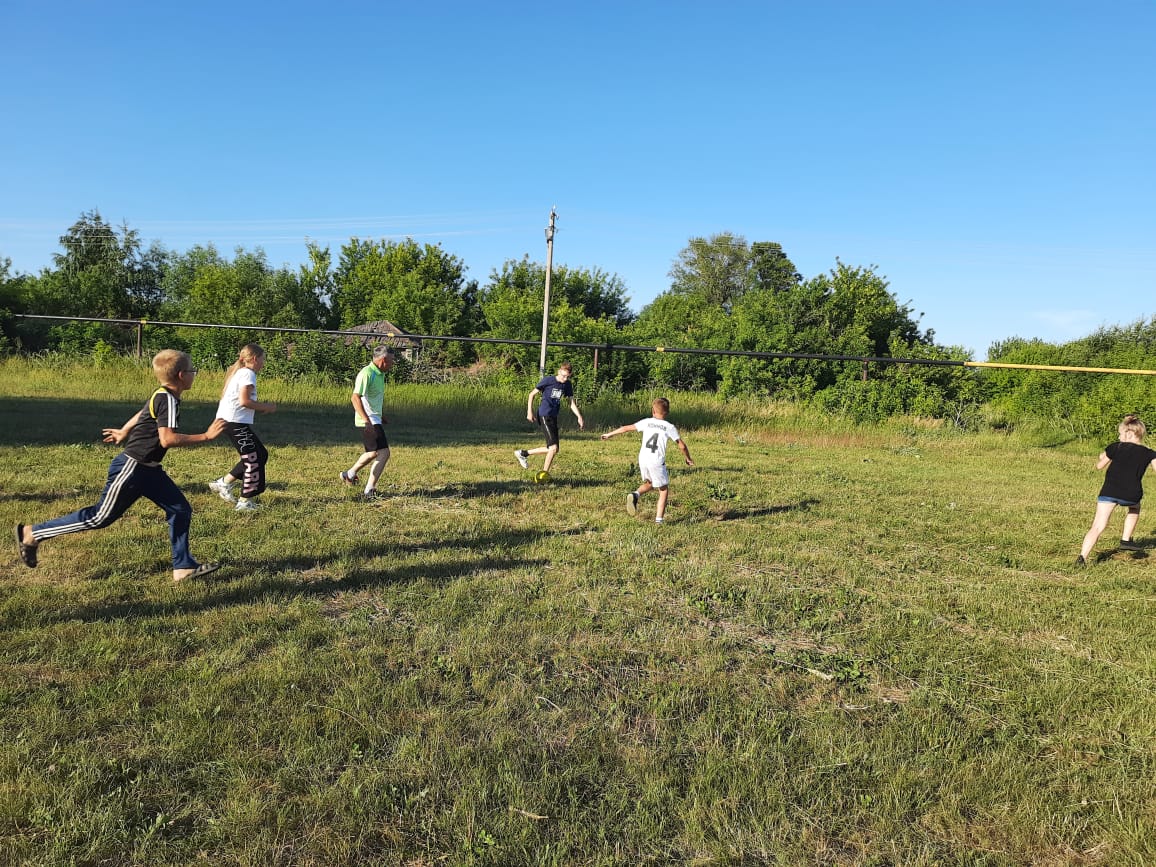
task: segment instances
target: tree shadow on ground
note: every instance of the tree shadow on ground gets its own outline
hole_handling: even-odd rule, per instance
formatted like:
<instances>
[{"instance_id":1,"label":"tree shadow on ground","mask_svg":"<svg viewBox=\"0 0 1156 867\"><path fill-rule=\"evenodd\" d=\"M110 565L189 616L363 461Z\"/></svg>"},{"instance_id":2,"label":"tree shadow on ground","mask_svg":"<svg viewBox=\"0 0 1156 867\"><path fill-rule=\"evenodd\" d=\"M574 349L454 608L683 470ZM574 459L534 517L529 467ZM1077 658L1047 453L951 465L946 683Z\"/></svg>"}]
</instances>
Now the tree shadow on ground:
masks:
<instances>
[{"instance_id":1,"label":"tree shadow on ground","mask_svg":"<svg viewBox=\"0 0 1156 867\"><path fill-rule=\"evenodd\" d=\"M546 558L525 558L497 559L482 552L495 547L507 548L533 545L546 536L559 534L539 528L499 530L487 535L460 535L402 544L361 540L333 555L292 554L273 559L239 557L223 561L221 569L205 580L187 584L188 598L124 600L66 605L38 620L43 624L77 621L88 622L178 617L292 597L319 597L354 588L384 587L424 580L439 585L495 569L544 568L551 562ZM388 556L392 560L434 550L443 551L448 548L479 549L478 553L446 561L406 563L384 569L369 565L369 561ZM86 575L84 581L102 581L124 571L122 567L111 566ZM148 575L168 574L170 563L157 561L148 569ZM330 570L329 564L339 560L354 563L352 568ZM20 625L4 619L1 628L12 629ZM182 585L175 592L186 593L186 585Z\"/></svg>"},{"instance_id":2,"label":"tree shadow on ground","mask_svg":"<svg viewBox=\"0 0 1156 867\"><path fill-rule=\"evenodd\" d=\"M0 446L100 444L102 429L120 426L144 405L147 393L138 402L34 397L0 397ZM524 419L510 418L506 407L494 407L493 415L454 427L446 422L452 411L448 407L408 408L403 416L396 416L384 428L391 445L413 448L459 445L526 445L526 440L542 439ZM276 414L260 417L254 427L266 446L319 445L348 446L352 451L360 446L360 435L352 422L352 410L346 405L338 406L301 405L281 403ZM218 404L191 396L182 401L181 429L185 432L201 433L212 421ZM599 437L594 433L582 434L568 427L563 434L567 439Z\"/></svg>"},{"instance_id":3,"label":"tree shadow on ground","mask_svg":"<svg viewBox=\"0 0 1156 867\"><path fill-rule=\"evenodd\" d=\"M1144 561L1151 558L1147 550L1131 550L1120 548L1103 551L1095 555L1092 561L1095 565L1111 561ZM1140 544L1144 543L1137 540Z\"/></svg>"},{"instance_id":4,"label":"tree shadow on ground","mask_svg":"<svg viewBox=\"0 0 1156 867\"><path fill-rule=\"evenodd\" d=\"M725 521L749 519L792 512L807 512L811 507L819 504L821 500L808 498L792 504L788 504L768 506L756 506L737 508L727 507L712 514L711 519L715 521Z\"/></svg>"},{"instance_id":5,"label":"tree shadow on ground","mask_svg":"<svg viewBox=\"0 0 1156 867\"><path fill-rule=\"evenodd\" d=\"M391 489L385 497L387 499L391 496L427 499L475 499L494 496L524 493L528 489L537 487L531 479L516 479L514 480L483 480L475 482L448 482L438 487L406 489Z\"/></svg>"}]
</instances>

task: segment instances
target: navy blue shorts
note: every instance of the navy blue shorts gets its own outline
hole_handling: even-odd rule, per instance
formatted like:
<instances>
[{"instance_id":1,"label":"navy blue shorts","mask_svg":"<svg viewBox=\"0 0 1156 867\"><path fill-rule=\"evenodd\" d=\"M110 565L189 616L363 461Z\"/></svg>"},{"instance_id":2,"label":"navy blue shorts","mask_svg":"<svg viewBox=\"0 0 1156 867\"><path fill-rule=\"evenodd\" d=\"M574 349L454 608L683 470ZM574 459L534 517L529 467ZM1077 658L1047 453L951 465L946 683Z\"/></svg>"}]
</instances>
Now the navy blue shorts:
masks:
<instances>
[{"instance_id":1,"label":"navy blue shorts","mask_svg":"<svg viewBox=\"0 0 1156 867\"><path fill-rule=\"evenodd\" d=\"M1110 503L1121 506L1130 507L1139 507L1139 502L1128 501L1118 498L1106 496L1099 496L1096 502L1105 503Z\"/></svg>"}]
</instances>

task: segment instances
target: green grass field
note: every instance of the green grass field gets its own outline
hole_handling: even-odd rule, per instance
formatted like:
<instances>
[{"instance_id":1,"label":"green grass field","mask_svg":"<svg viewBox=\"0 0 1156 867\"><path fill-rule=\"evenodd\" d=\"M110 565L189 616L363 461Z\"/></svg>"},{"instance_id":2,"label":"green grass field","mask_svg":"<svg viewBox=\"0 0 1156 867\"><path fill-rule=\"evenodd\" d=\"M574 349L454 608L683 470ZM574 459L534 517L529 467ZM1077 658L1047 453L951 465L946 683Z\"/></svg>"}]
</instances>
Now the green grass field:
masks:
<instances>
[{"instance_id":1,"label":"green grass field","mask_svg":"<svg viewBox=\"0 0 1156 867\"><path fill-rule=\"evenodd\" d=\"M687 469L671 449L672 491L666 526L653 526L653 494L630 519L622 499L635 486L636 435L601 443L598 433L645 415L646 398L605 397L585 409L589 430L580 434L567 413L553 483L535 486L511 452L539 441L523 418L525 393L398 385L385 398L393 454L379 504L358 503L336 477L359 452L345 390L263 380L260 395L282 406L256 423L272 454L265 511L237 516L205 486L234 462L228 442L171 451L165 466L194 504L193 554L226 563L210 582L172 585L164 515L144 501L109 529L45 542L36 571L19 564L11 529L94 502L115 448L98 443L99 428L127 420L152 388L146 370L10 360L0 363L0 515L9 539L0 595L0 864L491 865L780 864L869 865L1144 865L1156 862L1156 597L1150 557L1114 551L1118 514L1086 571L1072 568L1102 477L1092 469L1102 442L1045 447L1018 435L958 434L909 421L858 429L787 407L672 394L672 412L698 465ZM202 431L212 416L221 376L204 375L184 402L184 428ZM1137 538L1156 549L1156 513L1142 516Z\"/></svg>"}]
</instances>

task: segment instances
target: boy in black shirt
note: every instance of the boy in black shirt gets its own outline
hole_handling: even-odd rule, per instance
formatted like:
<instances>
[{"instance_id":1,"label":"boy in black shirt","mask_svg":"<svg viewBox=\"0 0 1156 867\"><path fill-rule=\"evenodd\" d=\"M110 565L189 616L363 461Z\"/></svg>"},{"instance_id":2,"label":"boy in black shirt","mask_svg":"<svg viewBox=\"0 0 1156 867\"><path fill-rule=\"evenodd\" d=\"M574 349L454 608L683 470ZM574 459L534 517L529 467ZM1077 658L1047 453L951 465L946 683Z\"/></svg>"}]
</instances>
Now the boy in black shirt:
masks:
<instances>
[{"instance_id":1,"label":"boy in black shirt","mask_svg":"<svg viewBox=\"0 0 1156 867\"><path fill-rule=\"evenodd\" d=\"M226 423L217 418L203 434L178 434L180 394L192 387L197 372L186 353L173 350L162 350L152 359L153 370L160 384L142 410L120 428L103 430L104 442L125 443L124 449L110 464L106 486L98 503L62 517L31 526L19 524L15 527L20 558L29 568L37 565L38 546L45 539L105 527L117 520L141 497L150 499L165 511L170 529L174 581L207 575L219 568L218 564L199 564L189 553L188 538L192 509L182 492L161 467L161 463L168 449L208 442L224 431Z\"/></svg>"}]
</instances>

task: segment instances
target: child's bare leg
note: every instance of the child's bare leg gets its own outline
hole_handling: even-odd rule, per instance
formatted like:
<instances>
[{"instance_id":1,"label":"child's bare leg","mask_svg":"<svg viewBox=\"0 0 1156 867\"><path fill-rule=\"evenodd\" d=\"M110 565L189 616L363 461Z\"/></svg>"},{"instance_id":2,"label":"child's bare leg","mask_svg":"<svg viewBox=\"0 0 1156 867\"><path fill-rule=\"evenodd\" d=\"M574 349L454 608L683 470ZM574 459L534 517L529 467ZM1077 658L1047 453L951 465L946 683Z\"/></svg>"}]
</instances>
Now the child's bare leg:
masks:
<instances>
[{"instance_id":1,"label":"child's bare leg","mask_svg":"<svg viewBox=\"0 0 1156 867\"><path fill-rule=\"evenodd\" d=\"M1127 509L1124 521L1122 536L1122 541L1130 541L1132 538L1139 520L1140 510L1140 506L1132 506Z\"/></svg>"},{"instance_id":2,"label":"child's bare leg","mask_svg":"<svg viewBox=\"0 0 1156 867\"><path fill-rule=\"evenodd\" d=\"M636 492L640 497L646 493L650 492L653 488L652 484L648 480L644 480L640 486L636 490Z\"/></svg>"},{"instance_id":3,"label":"child's bare leg","mask_svg":"<svg viewBox=\"0 0 1156 867\"><path fill-rule=\"evenodd\" d=\"M655 517L656 521L662 520L664 517L669 491L668 486L663 486L658 489L659 493Z\"/></svg>"},{"instance_id":4,"label":"child's bare leg","mask_svg":"<svg viewBox=\"0 0 1156 867\"><path fill-rule=\"evenodd\" d=\"M1110 502L1097 502L1095 516L1091 527L1084 538L1080 555L1086 559L1107 525L1115 504Z\"/></svg>"},{"instance_id":5,"label":"child's bare leg","mask_svg":"<svg viewBox=\"0 0 1156 867\"><path fill-rule=\"evenodd\" d=\"M558 451L558 445L553 445L545 449L546 455L543 466L543 471L549 471L553 461ZM533 454L539 450L535 450L530 453Z\"/></svg>"}]
</instances>

